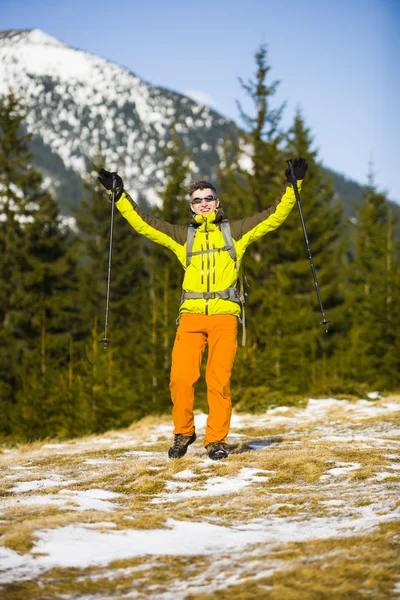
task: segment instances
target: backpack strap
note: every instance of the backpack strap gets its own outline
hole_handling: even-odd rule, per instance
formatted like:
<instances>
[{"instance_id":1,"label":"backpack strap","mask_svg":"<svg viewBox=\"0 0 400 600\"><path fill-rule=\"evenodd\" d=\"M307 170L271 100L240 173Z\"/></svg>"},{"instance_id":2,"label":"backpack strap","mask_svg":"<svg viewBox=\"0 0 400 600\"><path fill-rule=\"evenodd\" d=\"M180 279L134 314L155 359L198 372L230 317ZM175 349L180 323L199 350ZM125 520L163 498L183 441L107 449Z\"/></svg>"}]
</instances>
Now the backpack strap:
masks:
<instances>
[{"instance_id":1,"label":"backpack strap","mask_svg":"<svg viewBox=\"0 0 400 600\"><path fill-rule=\"evenodd\" d=\"M220 227L224 240L227 249L232 259L235 263L235 264L238 269L237 257L235 248L232 236L229 220L225 219L221 222Z\"/></svg>"},{"instance_id":2,"label":"backpack strap","mask_svg":"<svg viewBox=\"0 0 400 600\"><path fill-rule=\"evenodd\" d=\"M190 224L188 227L187 237L186 254L186 267L188 267L190 263L195 234L196 234L196 228L194 225Z\"/></svg>"},{"instance_id":3,"label":"backpack strap","mask_svg":"<svg viewBox=\"0 0 400 600\"><path fill-rule=\"evenodd\" d=\"M233 240L229 221L225 219L221 222L220 227L224 240L227 249L232 259L235 263L236 268L238 272L238 276L237 293L241 307L242 315L241 321L242 325L242 346L246 346L246 333L245 310L245 304L247 295L244 290L244 284L243 279L239 271L239 266L236 251Z\"/></svg>"},{"instance_id":4,"label":"backpack strap","mask_svg":"<svg viewBox=\"0 0 400 600\"><path fill-rule=\"evenodd\" d=\"M235 248L232 237L230 225L228 220L225 219L221 222L220 227L225 243L225 248L215 249L212 251L224 250L228 251L232 259L238 268L237 257ZM188 227L187 237L186 254L186 266L189 266L192 254L192 250L194 242L194 238L196 233L196 227L191 224ZM201 252L195 253L196 254L204 253L206 251L202 250Z\"/></svg>"},{"instance_id":5,"label":"backpack strap","mask_svg":"<svg viewBox=\"0 0 400 600\"><path fill-rule=\"evenodd\" d=\"M239 304L241 303L239 293L237 288L232 287L221 291L209 292L190 292L184 291L182 292L181 303L188 299L207 299L205 300L214 299L223 299L230 300Z\"/></svg>"}]
</instances>

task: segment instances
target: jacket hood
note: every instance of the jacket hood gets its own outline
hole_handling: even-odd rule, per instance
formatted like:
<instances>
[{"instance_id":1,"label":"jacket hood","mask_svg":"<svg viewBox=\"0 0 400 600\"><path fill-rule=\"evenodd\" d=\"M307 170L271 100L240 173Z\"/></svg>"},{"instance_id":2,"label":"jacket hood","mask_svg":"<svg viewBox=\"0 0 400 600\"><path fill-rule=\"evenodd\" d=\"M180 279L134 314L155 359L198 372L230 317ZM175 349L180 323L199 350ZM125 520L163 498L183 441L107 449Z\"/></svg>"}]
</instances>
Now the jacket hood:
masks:
<instances>
[{"instance_id":1,"label":"jacket hood","mask_svg":"<svg viewBox=\"0 0 400 600\"><path fill-rule=\"evenodd\" d=\"M195 226L200 226L205 220L209 223L220 223L225 217L224 212L222 207L218 207L216 211L200 215L194 214L192 215L190 223Z\"/></svg>"}]
</instances>

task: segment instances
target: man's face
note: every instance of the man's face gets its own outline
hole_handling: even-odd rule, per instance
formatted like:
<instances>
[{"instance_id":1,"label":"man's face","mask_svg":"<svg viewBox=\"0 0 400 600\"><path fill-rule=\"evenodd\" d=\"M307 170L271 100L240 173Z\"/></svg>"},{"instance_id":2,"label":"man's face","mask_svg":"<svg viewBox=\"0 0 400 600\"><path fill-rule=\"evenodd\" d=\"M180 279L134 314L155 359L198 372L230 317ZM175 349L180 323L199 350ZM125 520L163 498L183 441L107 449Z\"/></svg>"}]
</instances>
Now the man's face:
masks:
<instances>
[{"instance_id":1,"label":"man's face","mask_svg":"<svg viewBox=\"0 0 400 600\"><path fill-rule=\"evenodd\" d=\"M191 199L191 208L195 214L204 214L209 213L214 211L218 208L219 204L219 200L216 198L215 194L211 189L207 188L202 190L197 190L192 194ZM206 198L213 199L207 201Z\"/></svg>"}]
</instances>

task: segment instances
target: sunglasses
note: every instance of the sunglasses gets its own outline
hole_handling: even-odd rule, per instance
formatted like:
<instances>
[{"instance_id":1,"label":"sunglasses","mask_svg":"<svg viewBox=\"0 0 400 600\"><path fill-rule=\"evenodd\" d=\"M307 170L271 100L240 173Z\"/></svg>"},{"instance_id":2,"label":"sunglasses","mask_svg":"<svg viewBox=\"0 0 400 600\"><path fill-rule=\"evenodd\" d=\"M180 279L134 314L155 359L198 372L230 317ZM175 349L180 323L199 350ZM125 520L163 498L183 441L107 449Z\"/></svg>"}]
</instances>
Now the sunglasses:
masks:
<instances>
[{"instance_id":1,"label":"sunglasses","mask_svg":"<svg viewBox=\"0 0 400 600\"><path fill-rule=\"evenodd\" d=\"M204 200L208 203L218 199L216 198L218 197L210 195L203 198L197 197L191 200L191 203L194 204L201 204L202 200Z\"/></svg>"}]
</instances>

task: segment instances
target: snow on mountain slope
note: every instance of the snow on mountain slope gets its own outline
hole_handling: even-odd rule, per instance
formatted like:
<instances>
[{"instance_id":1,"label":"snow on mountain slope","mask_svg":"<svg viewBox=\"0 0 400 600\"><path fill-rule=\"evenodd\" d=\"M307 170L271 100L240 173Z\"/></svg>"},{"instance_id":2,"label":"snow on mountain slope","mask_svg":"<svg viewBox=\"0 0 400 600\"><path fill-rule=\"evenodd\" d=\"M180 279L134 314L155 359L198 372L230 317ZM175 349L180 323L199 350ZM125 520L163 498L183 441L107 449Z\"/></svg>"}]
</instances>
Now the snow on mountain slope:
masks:
<instances>
[{"instance_id":1,"label":"snow on mountain slope","mask_svg":"<svg viewBox=\"0 0 400 600\"><path fill-rule=\"evenodd\" d=\"M101 149L105 165L112 169L119 169L124 175L127 186L134 193L142 193L151 199L162 182L164 171L165 145L169 142L173 125L193 156L192 166L194 173L209 175L217 159L216 149L219 142L235 125L209 108L175 92L150 85L126 69L87 52L71 48L39 29L0 32L0 94L6 94L10 88L25 99L31 110L27 118L27 127L34 135L35 162L45 174L51 177L55 186L68 186L71 172L82 177L87 171L90 159Z\"/></svg>"}]
</instances>

